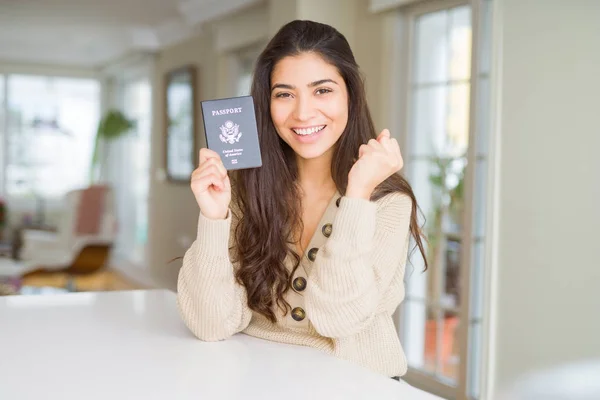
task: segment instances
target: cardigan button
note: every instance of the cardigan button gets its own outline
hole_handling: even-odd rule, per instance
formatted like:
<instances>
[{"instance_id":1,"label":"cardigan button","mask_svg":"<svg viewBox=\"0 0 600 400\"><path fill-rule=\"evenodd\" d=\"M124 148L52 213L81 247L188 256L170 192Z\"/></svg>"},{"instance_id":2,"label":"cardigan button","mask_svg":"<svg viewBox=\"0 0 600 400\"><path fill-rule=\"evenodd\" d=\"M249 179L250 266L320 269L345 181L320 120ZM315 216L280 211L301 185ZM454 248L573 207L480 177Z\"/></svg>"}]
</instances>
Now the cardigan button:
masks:
<instances>
[{"instance_id":1,"label":"cardigan button","mask_svg":"<svg viewBox=\"0 0 600 400\"><path fill-rule=\"evenodd\" d=\"M293 280L293 289L299 292L304 291L307 285L307 282L305 278L303 277L298 277Z\"/></svg>"},{"instance_id":2,"label":"cardigan button","mask_svg":"<svg viewBox=\"0 0 600 400\"><path fill-rule=\"evenodd\" d=\"M318 250L318 248L313 248L309 250L308 255L309 260L314 262L315 261Z\"/></svg>"},{"instance_id":3,"label":"cardigan button","mask_svg":"<svg viewBox=\"0 0 600 400\"><path fill-rule=\"evenodd\" d=\"M324 236L328 238L331 235L332 231L332 224L328 223L322 227L322 232Z\"/></svg>"},{"instance_id":4,"label":"cardigan button","mask_svg":"<svg viewBox=\"0 0 600 400\"><path fill-rule=\"evenodd\" d=\"M305 311L300 307L297 307L292 310L291 315L294 320L299 322L305 319L306 315Z\"/></svg>"}]
</instances>

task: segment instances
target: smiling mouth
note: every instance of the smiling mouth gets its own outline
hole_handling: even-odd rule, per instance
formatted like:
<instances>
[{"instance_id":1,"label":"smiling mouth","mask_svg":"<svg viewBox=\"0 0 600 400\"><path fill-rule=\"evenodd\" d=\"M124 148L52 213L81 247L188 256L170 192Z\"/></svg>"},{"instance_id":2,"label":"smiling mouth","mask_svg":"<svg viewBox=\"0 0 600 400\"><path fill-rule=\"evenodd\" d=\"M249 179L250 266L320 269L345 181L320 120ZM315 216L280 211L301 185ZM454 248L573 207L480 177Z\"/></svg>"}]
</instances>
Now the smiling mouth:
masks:
<instances>
[{"instance_id":1,"label":"smiling mouth","mask_svg":"<svg viewBox=\"0 0 600 400\"><path fill-rule=\"evenodd\" d=\"M308 128L292 128L292 129L297 135L304 136L308 136L316 133L322 130L326 127L326 125L322 125L320 126L316 126Z\"/></svg>"}]
</instances>

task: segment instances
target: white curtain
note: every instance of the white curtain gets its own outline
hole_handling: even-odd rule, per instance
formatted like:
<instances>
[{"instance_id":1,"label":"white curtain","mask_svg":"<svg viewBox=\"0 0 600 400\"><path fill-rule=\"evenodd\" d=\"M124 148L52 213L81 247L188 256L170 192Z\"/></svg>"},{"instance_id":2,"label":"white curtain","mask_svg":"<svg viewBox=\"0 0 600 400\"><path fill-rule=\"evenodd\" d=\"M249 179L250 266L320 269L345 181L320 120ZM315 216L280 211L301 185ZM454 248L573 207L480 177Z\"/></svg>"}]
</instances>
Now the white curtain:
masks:
<instances>
[{"instance_id":1,"label":"white curtain","mask_svg":"<svg viewBox=\"0 0 600 400\"><path fill-rule=\"evenodd\" d=\"M118 231L115 256L137 265L144 264L146 251L148 216L148 201L150 170L151 119L151 87L148 73L139 73L132 76L106 79L103 86L104 92L104 112L113 109L117 109L134 122L134 128L119 138L108 141L101 141L99 148L99 165L97 173L97 181L110 184L114 190L118 223Z\"/></svg>"}]
</instances>

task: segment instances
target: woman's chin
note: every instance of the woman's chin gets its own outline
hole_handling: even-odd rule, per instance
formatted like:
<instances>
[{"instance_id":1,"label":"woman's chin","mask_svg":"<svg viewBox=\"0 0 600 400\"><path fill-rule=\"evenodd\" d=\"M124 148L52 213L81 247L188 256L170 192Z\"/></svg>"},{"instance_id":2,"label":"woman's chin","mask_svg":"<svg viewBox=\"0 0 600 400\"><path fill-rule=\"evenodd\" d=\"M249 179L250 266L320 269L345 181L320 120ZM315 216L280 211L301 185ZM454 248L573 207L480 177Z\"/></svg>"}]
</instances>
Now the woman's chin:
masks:
<instances>
[{"instance_id":1,"label":"woman's chin","mask_svg":"<svg viewBox=\"0 0 600 400\"><path fill-rule=\"evenodd\" d=\"M296 147L291 149L293 149L297 157L308 160L313 159L317 159L325 155L329 149L322 146L312 145L304 146L294 146Z\"/></svg>"}]
</instances>

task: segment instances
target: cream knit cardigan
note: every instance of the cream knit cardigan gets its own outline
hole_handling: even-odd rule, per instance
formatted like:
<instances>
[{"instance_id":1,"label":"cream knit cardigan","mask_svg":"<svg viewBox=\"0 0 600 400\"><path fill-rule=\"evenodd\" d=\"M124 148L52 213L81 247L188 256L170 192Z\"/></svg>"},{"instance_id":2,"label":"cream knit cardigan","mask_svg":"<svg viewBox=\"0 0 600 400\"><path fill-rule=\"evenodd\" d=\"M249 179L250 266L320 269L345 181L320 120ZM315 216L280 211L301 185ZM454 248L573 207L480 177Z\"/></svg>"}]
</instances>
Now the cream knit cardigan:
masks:
<instances>
[{"instance_id":1,"label":"cream knit cardigan","mask_svg":"<svg viewBox=\"0 0 600 400\"><path fill-rule=\"evenodd\" d=\"M285 297L292 308L298 307L305 315L304 319L294 318L279 311L277 323L272 323L248 307L245 288L236 282L228 248L232 242L230 234L235 225L230 211L225 220L210 220L200 214L197 229L197 238L186 252L178 278L178 305L183 321L198 338L205 341L223 340L239 332L268 340L316 348L338 357L358 364L387 376L402 376L406 373L407 363L392 316L404 296L403 280L409 242L409 225L412 205L409 197L399 193L390 194L374 202L361 199L342 197L336 192L325 212L294 277L306 279L306 288L300 292L290 288ZM313 249L314 262L308 257L309 249ZM288 269L292 270L292 263L287 261Z\"/></svg>"}]
</instances>

